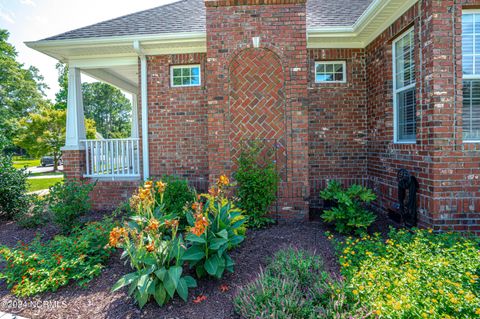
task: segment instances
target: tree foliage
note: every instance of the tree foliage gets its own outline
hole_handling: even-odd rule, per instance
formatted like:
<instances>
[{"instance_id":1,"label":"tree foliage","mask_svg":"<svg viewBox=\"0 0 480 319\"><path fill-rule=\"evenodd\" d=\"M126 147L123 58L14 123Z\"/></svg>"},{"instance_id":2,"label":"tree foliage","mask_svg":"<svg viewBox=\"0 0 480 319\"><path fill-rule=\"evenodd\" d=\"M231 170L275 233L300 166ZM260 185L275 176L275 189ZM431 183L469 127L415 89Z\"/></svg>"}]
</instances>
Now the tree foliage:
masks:
<instances>
[{"instance_id":1,"label":"tree foliage","mask_svg":"<svg viewBox=\"0 0 480 319\"><path fill-rule=\"evenodd\" d=\"M105 138L124 138L130 136L131 124L131 115L132 107L130 102L119 89L105 83L97 82L92 83L83 83L82 87L85 117L95 121L97 131ZM59 74L58 81L60 86L60 90L56 95L56 109L66 109L68 93L68 66L58 63L57 68Z\"/></svg>"},{"instance_id":2,"label":"tree foliage","mask_svg":"<svg viewBox=\"0 0 480 319\"><path fill-rule=\"evenodd\" d=\"M49 155L54 157L54 170L56 170L58 165L58 160L61 154L61 147L65 144L66 124L66 110L58 110L50 106L42 108L39 112L31 113L22 118L18 122L18 129L17 134L14 140L16 145L26 150L31 156L38 157ZM96 131L94 121L90 120L86 120L87 138L95 138Z\"/></svg>"},{"instance_id":3,"label":"tree foliage","mask_svg":"<svg viewBox=\"0 0 480 319\"><path fill-rule=\"evenodd\" d=\"M17 61L17 53L14 47L8 42L9 34L7 30L0 29L0 136L3 136L8 142L12 139L15 132L15 119L26 116L29 113L37 110L45 104L44 91L47 87L43 82L43 78L35 67L26 68L24 65Z\"/></svg>"}]
</instances>

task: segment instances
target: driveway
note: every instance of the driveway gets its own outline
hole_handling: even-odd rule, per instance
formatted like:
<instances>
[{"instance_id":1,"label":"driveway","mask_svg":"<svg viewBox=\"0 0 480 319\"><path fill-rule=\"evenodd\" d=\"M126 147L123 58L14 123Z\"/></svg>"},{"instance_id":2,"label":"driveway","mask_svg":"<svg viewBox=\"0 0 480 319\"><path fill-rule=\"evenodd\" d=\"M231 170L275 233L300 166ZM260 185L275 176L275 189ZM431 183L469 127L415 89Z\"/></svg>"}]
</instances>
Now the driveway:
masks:
<instances>
[{"instance_id":1,"label":"driveway","mask_svg":"<svg viewBox=\"0 0 480 319\"><path fill-rule=\"evenodd\" d=\"M49 166L45 167L40 166L38 167L29 167L27 168L27 172L32 173L46 173L53 172L53 166ZM63 171L63 166L59 166L58 169L59 171Z\"/></svg>"}]
</instances>

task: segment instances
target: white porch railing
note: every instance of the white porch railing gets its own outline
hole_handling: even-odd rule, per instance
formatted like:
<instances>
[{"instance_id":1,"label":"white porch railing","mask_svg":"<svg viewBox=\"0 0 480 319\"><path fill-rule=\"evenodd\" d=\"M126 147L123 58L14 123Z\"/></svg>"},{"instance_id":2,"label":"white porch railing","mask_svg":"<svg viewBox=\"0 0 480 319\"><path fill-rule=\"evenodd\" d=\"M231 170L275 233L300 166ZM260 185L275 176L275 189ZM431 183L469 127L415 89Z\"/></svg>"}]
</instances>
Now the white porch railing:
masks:
<instances>
[{"instance_id":1,"label":"white porch railing","mask_svg":"<svg viewBox=\"0 0 480 319\"><path fill-rule=\"evenodd\" d=\"M127 139L88 140L83 140L86 147L86 174L83 176L90 178L131 178L140 176L139 138L129 138Z\"/></svg>"}]
</instances>

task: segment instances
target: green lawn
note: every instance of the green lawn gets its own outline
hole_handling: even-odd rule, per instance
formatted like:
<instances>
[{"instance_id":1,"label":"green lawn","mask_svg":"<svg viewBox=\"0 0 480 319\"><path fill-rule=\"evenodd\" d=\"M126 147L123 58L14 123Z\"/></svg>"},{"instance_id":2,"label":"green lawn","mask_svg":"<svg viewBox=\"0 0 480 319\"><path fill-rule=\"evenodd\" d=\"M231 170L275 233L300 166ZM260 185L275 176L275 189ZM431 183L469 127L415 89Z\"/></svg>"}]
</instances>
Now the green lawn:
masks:
<instances>
[{"instance_id":1,"label":"green lawn","mask_svg":"<svg viewBox=\"0 0 480 319\"><path fill-rule=\"evenodd\" d=\"M62 182L64 178L63 176L57 176L59 177L55 177L43 179L29 179L28 182L28 191L31 192L47 189L52 186L59 182Z\"/></svg>"},{"instance_id":2,"label":"green lawn","mask_svg":"<svg viewBox=\"0 0 480 319\"><path fill-rule=\"evenodd\" d=\"M21 160L14 160L13 165L15 168L20 169L24 168L25 166L28 167L35 167L40 166L40 159L36 159L28 160L23 159Z\"/></svg>"}]
</instances>

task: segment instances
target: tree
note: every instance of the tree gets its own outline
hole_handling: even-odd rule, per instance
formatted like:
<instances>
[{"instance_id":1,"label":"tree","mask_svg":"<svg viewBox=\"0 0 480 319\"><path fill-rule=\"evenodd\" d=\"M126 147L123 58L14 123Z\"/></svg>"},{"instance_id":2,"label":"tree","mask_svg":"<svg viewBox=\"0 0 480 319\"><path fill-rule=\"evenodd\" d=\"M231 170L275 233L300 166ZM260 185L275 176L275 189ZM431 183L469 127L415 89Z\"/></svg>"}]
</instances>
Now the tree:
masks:
<instances>
[{"instance_id":1,"label":"tree","mask_svg":"<svg viewBox=\"0 0 480 319\"><path fill-rule=\"evenodd\" d=\"M30 112L34 111L45 105L44 91L47 87L43 82L43 78L35 67L25 68L24 65L17 61L17 53L14 47L8 42L9 34L7 30L0 29L0 134L10 145L15 133L15 120L26 115Z\"/></svg>"},{"instance_id":2,"label":"tree","mask_svg":"<svg viewBox=\"0 0 480 319\"><path fill-rule=\"evenodd\" d=\"M130 102L119 89L113 87L107 84L99 82L93 83L83 83L82 87L85 117L95 121L97 131L105 138L124 138L130 136L131 126L131 116L132 106ZM66 109L68 93L68 68L65 64L58 63L56 67L59 73L58 81L60 86L60 90L56 95L56 100L55 109Z\"/></svg>"},{"instance_id":3,"label":"tree","mask_svg":"<svg viewBox=\"0 0 480 319\"><path fill-rule=\"evenodd\" d=\"M47 155L53 156L54 160L54 172L58 167L58 163L61 153L61 147L65 144L66 122L66 110L59 110L51 106L42 108L38 113L31 113L18 121L18 133L14 140L16 145L23 148L32 156L39 157ZM94 121L90 120L86 120L87 138L95 138L96 131Z\"/></svg>"}]
</instances>

